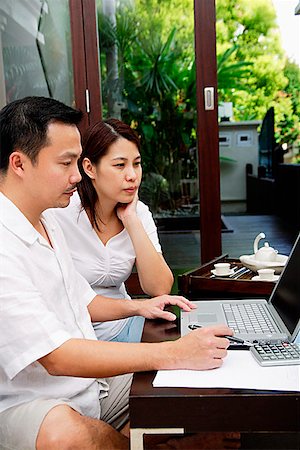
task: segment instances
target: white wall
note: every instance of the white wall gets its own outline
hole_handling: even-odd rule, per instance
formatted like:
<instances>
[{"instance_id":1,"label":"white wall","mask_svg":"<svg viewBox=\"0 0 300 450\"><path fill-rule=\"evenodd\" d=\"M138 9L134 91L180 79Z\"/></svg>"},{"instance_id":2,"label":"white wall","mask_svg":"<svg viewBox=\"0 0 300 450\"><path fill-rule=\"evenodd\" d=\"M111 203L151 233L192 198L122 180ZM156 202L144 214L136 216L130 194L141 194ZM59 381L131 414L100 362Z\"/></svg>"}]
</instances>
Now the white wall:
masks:
<instances>
[{"instance_id":1,"label":"white wall","mask_svg":"<svg viewBox=\"0 0 300 450\"><path fill-rule=\"evenodd\" d=\"M246 164L250 163L253 167L253 173L257 175L258 159L258 134L257 129L261 122L259 121L249 121L245 122L219 122L219 138L220 166L221 198L222 204L231 203L241 203L241 205L246 202ZM235 161L224 161L221 157L233 159Z\"/></svg>"}]
</instances>

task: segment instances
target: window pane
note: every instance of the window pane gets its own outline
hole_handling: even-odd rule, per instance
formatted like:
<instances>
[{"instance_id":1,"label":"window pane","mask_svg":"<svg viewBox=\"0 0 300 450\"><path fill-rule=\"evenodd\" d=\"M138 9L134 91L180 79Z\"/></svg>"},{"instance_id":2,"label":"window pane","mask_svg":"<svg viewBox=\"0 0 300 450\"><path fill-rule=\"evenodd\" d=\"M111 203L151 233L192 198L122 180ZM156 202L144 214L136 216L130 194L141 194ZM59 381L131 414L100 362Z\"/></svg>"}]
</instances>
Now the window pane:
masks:
<instances>
[{"instance_id":1,"label":"window pane","mask_svg":"<svg viewBox=\"0 0 300 450\"><path fill-rule=\"evenodd\" d=\"M287 166L293 171L300 145L299 122L299 64L292 60L283 46L284 38L289 35L299 52L299 42L293 28L299 26L299 17L295 16L296 0L294 6L289 2L272 1L216 0L216 20L218 66L219 124L222 214L226 214L226 222L229 228L236 233L223 233L223 252L233 256L252 253L255 236L261 231L265 232L268 241L272 240L272 236L268 236L264 227L268 228L268 223L274 222L274 229L280 229L279 218L298 230L297 215L299 208L299 196L293 180L292 173L286 178L283 172ZM249 214L257 216L257 225L251 229ZM277 23L285 22L286 26L280 31ZM237 231L242 231L242 239L238 237Z\"/></svg>"},{"instance_id":2,"label":"window pane","mask_svg":"<svg viewBox=\"0 0 300 450\"><path fill-rule=\"evenodd\" d=\"M0 7L1 39L0 44L2 55L0 53L0 87L2 104L29 95L49 96L64 102L69 105L74 105L74 95L70 24L68 0L50 0L46 1L36 0L29 1L25 0L2 0Z\"/></svg>"}]
</instances>

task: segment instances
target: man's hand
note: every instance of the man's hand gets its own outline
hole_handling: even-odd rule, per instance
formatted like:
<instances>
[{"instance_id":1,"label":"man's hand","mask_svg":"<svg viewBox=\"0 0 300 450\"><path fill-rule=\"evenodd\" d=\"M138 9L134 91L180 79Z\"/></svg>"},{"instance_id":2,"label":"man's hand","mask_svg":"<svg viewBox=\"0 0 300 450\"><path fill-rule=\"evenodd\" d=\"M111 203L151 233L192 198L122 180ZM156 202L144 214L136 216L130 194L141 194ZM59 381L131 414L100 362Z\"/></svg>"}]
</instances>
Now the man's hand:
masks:
<instances>
[{"instance_id":1,"label":"man's hand","mask_svg":"<svg viewBox=\"0 0 300 450\"><path fill-rule=\"evenodd\" d=\"M196 305L185 298L181 296L162 295L148 300L144 300L140 301L140 305L138 307L140 315L148 319L154 319L159 318L167 320L172 321L176 320L176 315L168 311L164 310L165 306L170 305L175 305L187 312L197 308Z\"/></svg>"},{"instance_id":2,"label":"man's hand","mask_svg":"<svg viewBox=\"0 0 300 450\"><path fill-rule=\"evenodd\" d=\"M205 327L193 331L174 342L168 343L171 347L172 355L174 359L170 369L180 369L203 370L216 368L221 366L227 354L227 349L230 343L228 339L224 338L225 335L233 336L233 331L225 325L218 325L214 326Z\"/></svg>"}]
</instances>

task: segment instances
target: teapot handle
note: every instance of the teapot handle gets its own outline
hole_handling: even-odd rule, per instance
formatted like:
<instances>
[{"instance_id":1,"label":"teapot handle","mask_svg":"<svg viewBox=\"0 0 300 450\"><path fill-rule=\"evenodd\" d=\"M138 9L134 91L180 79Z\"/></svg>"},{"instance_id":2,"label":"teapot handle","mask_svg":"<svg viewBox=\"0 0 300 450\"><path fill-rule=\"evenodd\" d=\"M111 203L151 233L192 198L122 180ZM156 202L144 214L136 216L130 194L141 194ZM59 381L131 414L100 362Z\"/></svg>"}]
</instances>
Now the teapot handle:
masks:
<instances>
[{"instance_id":1,"label":"teapot handle","mask_svg":"<svg viewBox=\"0 0 300 450\"><path fill-rule=\"evenodd\" d=\"M262 232L260 233L256 236L256 237L254 241L254 253L255 255L258 250L258 244L260 240L266 237L264 233Z\"/></svg>"}]
</instances>

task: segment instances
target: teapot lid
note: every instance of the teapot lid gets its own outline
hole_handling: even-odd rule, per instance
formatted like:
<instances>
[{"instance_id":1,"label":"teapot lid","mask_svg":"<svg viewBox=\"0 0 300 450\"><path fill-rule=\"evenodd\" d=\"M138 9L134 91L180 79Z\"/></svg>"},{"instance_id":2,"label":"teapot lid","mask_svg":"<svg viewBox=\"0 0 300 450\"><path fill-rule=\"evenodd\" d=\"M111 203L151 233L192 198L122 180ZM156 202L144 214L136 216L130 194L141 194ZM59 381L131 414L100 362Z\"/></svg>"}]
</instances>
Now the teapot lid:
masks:
<instances>
[{"instance_id":1,"label":"teapot lid","mask_svg":"<svg viewBox=\"0 0 300 450\"><path fill-rule=\"evenodd\" d=\"M275 251L274 248L270 247L268 242L265 242L263 247L262 247L259 249L258 250L259 252L263 251L263 252L267 251L268 252L273 251L271 252Z\"/></svg>"},{"instance_id":2,"label":"teapot lid","mask_svg":"<svg viewBox=\"0 0 300 450\"><path fill-rule=\"evenodd\" d=\"M262 246L259 250L258 245L258 244L260 240L266 237L264 233L260 232L256 237L254 241L253 250L254 248L254 254L256 254L259 252L269 253L274 252L278 253L277 252L274 248L270 247L268 242L265 242L263 248Z\"/></svg>"}]
</instances>

